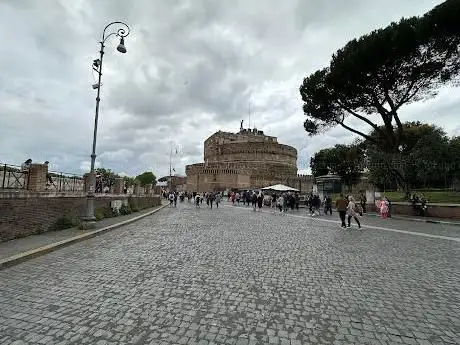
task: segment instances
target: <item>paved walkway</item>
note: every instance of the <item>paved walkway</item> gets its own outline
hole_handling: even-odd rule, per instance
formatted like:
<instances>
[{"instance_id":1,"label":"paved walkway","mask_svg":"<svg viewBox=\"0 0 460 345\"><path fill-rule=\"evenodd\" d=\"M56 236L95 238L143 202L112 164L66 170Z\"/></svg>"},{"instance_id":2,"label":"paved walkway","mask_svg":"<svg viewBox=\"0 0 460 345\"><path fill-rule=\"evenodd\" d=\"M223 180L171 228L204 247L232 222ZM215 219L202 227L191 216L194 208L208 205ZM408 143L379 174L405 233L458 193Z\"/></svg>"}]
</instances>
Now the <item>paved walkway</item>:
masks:
<instances>
[{"instance_id":1,"label":"paved walkway","mask_svg":"<svg viewBox=\"0 0 460 345\"><path fill-rule=\"evenodd\" d=\"M414 344L421 345L454 344L460 342L460 244L454 232L448 236L439 235L439 227L436 223L420 231L418 222L408 222L406 227L398 229L395 222L366 224L363 229L341 230L335 219L313 219L302 214L286 215L253 212L244 208L227 205L212 210L180 204L177 209L166 208L152 216L102 235L0 271L0 344L209 344L335 344Z\"/></svg>"},{"instance_id":2,"label":"paved walkway","mask_svg":"<svg viewBox=\"0 0 460 345\"><path fill-rule=\"evenodd\" d=\"M5 242L0 242L0 260L34 249L36 249L50 244L64 240L89 232L94 231L94 229L88 230L80 230L77 228L70 228L65 230L45 232L44 233L16 239ZM100 221L96 222L96 229L98 229L119 223L126 220L136 217L154 210L156 208L149 208L138 212L127 215L104 219Z\"/></svg>"},{"instance_id":3,"label":"paved walkway","mask_svg":"<svg viewBox=\"0 0 460 345\"><path fill-rule=\"evenodd\" d=\"M435 223L448 224L456 226L460 226L460 220L456 219L442 218L432 217L410 216L401 215L397 214L392 216L393 219L397 219L414 221L423 222ZM380 216L376 213L368 213L367 216L371 216L378 217Z\"/></svg>"},{"instance_id":4,"label":"paved walkway","mask_svg":"<svg viewBox=\"0 0 460 345\"><path fill-rule=\"evenodd\" d=\"M404 230L408 230L412 232L429 234L439 236L446 236L460 238L460 227L449 224L435 224L424 222L414 222L409 218L399 217L383 220L375 214L369 214L359 218L364 227L373 227L374 229L381 230L387 228ZM296 210L292 211L290 210L284 215L299 217L306 219L310 222L321 221L332 224L340 224L338 213L334 210L332 215L323 215L312 217L307 208L302 208L298 211ZM238 205L232 206L231 203L225 203L226 207L234 207L246 210L251 211L251 206ZM278 214L280 212L276 209L264 209L265 212ZM352 224L356 225L353 219Z\"/></svg>"}]
</instances>

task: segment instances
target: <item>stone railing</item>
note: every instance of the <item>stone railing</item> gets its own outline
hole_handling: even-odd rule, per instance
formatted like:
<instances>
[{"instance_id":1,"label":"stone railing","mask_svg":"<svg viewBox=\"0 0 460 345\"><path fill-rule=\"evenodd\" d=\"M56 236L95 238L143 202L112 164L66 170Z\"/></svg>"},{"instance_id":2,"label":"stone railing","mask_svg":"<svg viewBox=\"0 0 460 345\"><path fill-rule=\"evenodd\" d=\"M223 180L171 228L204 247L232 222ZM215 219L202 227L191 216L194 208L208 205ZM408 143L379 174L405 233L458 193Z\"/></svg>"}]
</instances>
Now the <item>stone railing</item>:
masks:
<instances>
[{"instance_id":1,"label":"stone railing","mask_svg":"<svg viewBox=\"0 0 460 345\"><path fill-rule=\"evenodd\" d=\"M48 165L44 164L31 164L28 168L23 170L19 166L4 164L0 164L0 198L23 195L22 190L25 194L38 193L43 196L71 194L78 195L85 195L89 190L89 174L81 176L65 173L48 171ZM137 185L132 186L125 191L123 178L115 178L114 184L109 189L108 193L96 193L101 194L119 195L123 194L134 195L154 195L154 190L152 185L143 186Z\"/></svg>"}]
</instances>

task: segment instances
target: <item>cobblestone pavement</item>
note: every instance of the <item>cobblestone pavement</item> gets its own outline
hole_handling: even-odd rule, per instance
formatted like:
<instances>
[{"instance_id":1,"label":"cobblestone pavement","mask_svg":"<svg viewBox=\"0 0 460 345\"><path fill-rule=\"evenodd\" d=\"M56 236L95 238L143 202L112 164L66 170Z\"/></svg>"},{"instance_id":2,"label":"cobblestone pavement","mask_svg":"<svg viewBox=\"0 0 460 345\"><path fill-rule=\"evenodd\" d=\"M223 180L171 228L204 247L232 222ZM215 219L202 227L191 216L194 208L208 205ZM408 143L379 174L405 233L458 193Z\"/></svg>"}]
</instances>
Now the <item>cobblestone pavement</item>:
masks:
<instances>
[{"instance_id":1,"label":"cobblestone pavement","mask_svg":"<svg viewBox=\"0 0 460 345\"><path fill-rule=\"evenodd\" d=\"M460 343L460 243L453 240L369 229L343 231L334 223L267 213L256 213L232 206L210 210L205 207L198 210L186 204L175 209L167 208L154 215L127 226L10 268L0 271L0 344L228 344L414 344L418 345ZM420 224L412 222L414 229Z\"/></svg>"},{"instance_id":2,"label":"cobblestone pavement","mask_svg":"<svg viewBox=\"0 0 460 345\"><path fill-rule=\"evenodd\" d=\"M436 224L424 222L417 222L405 219L397 218L386 219L384 220L372 214L368 214L361 218L360 216L360 221L364 226L392 228L407 230L413 232L417 232L452 237L460 238L460 227L455 225L443 224ZM308 208L301 208L300 210L288 211L287 215L304 216L308 219L314 220L317 219L324 219L333 222L339 222L339 218L338 213L334 210L332 215L323 215L312 217L309 214ZM234 206L244 209L250 209L252 208L242 204ZM264 211L270 212L270 209L264 209ZM232 205L229 203L225 203L225 205ZM272 211L278 213L277 209Z\"/></svg>"}]
</instances>

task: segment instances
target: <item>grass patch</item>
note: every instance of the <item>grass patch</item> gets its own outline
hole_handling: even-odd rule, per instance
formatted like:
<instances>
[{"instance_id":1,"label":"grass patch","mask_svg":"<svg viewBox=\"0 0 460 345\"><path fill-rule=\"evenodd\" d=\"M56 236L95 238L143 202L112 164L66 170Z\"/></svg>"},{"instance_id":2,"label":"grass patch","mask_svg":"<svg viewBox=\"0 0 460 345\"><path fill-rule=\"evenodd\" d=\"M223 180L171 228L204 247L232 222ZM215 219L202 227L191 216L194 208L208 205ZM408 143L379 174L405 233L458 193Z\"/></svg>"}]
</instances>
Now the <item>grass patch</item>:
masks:
<instances>
[{"instance_id":1,"label":"grass patch","mask_svg":"<svg viewBox=\"0 0 460 345\"><path fill-rule=\"evenodd\" d=\"M423 196L427 199L428 203L460 204L460 192L444 190L428 189L430 190L416 190L411 192L411 194L415 194L419 196ZM385 191L387 192L380 191L381 197L386 196L393 202L407 202L404 192L396 191ZM335 202L340 196L339 192L332 195L332 200ZM359 200L360 193L350 193L354 196L355 200ZM345 197L348 193L344 193Z\"/></svg>"},{"instance_id":2,"label":"grass patch","mask_svg":"<svg viewBox=\"0 0 460 345\"><path fill-rule=\"evenodd\" d=\"M416 195L425 197L429 203L447 203L460 204L460 192L440 190L422 190L418 191L414 191L411 193ZM407 201L405 197L405 192L392 191L383 193L380 194L387 196L392 201L398 202L401 201Z\"/></svg>"}]
</instances>

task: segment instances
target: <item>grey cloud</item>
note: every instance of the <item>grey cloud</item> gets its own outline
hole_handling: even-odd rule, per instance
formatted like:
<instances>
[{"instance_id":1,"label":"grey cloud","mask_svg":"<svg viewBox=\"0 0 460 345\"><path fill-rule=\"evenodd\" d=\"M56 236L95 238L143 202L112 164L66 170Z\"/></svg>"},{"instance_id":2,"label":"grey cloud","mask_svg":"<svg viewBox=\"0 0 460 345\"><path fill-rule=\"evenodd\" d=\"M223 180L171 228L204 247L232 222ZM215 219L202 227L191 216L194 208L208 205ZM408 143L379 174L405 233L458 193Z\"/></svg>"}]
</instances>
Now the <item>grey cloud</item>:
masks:
<instances>
[{"instance_id":1,"label":"grey cloud","mask_svg":"<svg viewBox=\"0 0 460 345\"><path fill-rule=\"evenodd\" d=\"M308 138L302 126L304 120L298 89L303 77L320 67L328 64L331 54L348 40L405 15L420 14L442 1L433 0L380 1L288 0L275 2L232 0L170 0L140 0L132 2L121 0L77 1L57 0L0 2L0 21L10 28L0 47L0 77L0 160L18 164L30 157L36 161L49 159L57 170L84 173L88 169L96 93L92 88L91 62L98 56L98 42L105 24L115 20L122 20L130 24L132 31L125 41L129 53L121 55L116 52L117 39L107 41L104 69L97 153L97 165L133 175L152 168L157 176L168 174L170 141L180 148L171 163L177 172L184 173L184 164L203 161L203 141L216 130L237 131L241 118L248 122L248 101L252 104L252 124L272 135L278 136L280 142L295 146L299 154L299 168L305 169L314 152L324 147L353 140L353 135L339 128L313 138ZM455 117L460 98L456 89L455 94L441 93L434 101L411 106L404 110L403 118L431 121L436 117L451 134L459 133Z\"/></svg>"}]
</instances>

